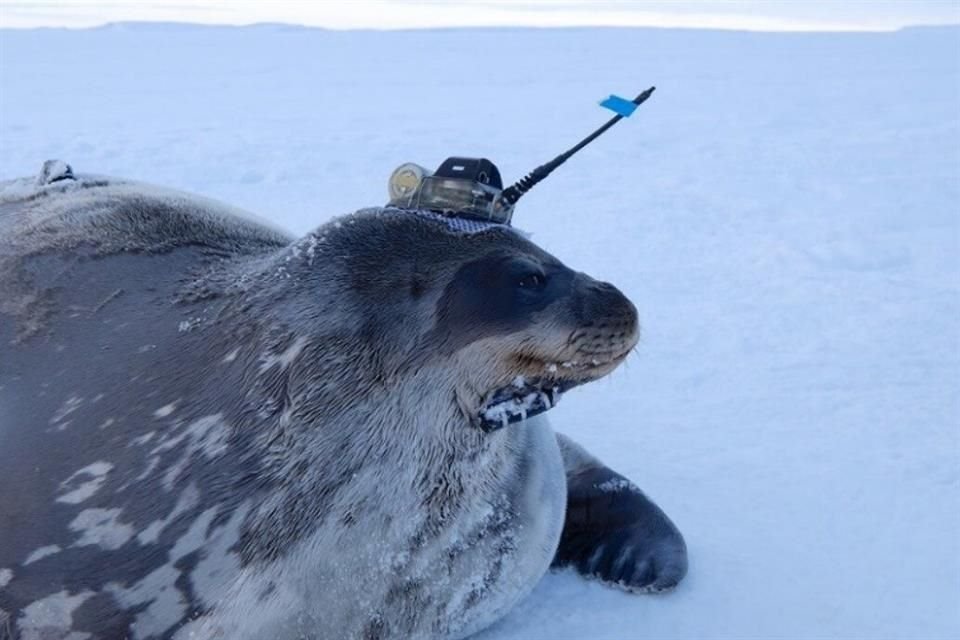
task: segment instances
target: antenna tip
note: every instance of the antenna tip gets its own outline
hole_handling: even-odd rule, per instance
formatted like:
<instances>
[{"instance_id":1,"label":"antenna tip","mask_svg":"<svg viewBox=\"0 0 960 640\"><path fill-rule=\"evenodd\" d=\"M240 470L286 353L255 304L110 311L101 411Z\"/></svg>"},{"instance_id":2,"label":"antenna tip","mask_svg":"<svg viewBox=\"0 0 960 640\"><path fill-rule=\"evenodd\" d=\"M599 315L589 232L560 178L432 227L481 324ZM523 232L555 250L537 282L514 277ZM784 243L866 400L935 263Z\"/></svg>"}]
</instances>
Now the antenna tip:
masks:
<instances>
[{"instance_id":1,"label":"antenna tip","mask_svg":"<svg viewBox=\"0 0 960 640\"><path fill-rule=\"evenodd\" d=\"M645 101L654 92L656 88L655 86L651 86L651 87L644 91L636 97L633 101L634 104L639 105Z\"/></svg>"}]
</instances>

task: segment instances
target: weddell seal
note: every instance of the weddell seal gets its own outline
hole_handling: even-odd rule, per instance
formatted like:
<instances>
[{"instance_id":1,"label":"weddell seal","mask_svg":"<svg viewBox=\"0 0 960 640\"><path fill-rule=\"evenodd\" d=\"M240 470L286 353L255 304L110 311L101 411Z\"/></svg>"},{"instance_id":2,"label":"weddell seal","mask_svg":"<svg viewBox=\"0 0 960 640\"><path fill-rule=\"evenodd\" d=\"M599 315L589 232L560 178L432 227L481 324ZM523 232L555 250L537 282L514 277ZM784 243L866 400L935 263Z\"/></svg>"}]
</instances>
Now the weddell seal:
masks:
<instances>
[{"instance_id":1,"label":"weddell seal","mask_svg":"<svg viewBox=\"0 0 960 640\"><path fill-rule=\"evenodd\" d=\"M636 345L637 311L616 288L571 270L509 226L495 226L474 232L453 229L440 218L387 209L366 209L331 221L298 240L217 202L122 180L74 174L64 163L48 162L40 177L0 183L0 634L15 638L463 638L496 621L530 590L553 563L635 592L659 592L675 586L687 570L684 541L674 525L639 489L550 428L541 415L565 390L609 374Z\"/></svg>"}]
</instances>

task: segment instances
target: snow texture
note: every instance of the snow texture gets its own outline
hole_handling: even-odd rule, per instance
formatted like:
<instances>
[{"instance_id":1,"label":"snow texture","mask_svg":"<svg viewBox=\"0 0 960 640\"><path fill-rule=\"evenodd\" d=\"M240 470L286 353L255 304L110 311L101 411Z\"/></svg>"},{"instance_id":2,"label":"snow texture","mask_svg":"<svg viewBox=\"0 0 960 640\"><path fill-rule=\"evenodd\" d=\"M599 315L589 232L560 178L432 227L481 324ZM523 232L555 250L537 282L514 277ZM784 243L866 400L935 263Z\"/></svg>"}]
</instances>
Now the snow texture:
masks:
<instances>
[{"instance_id":1,"label":"snow texture","mask_svg":"<svg viewBox=\"0 0 960 640\"><path fill-rule=\"evenodd\" d=\"M638 305L645 335L635 355L608 379L577 390L552 415L553 423L642 488L674 518L690 545L690 574L675 592L661 597L628 595L564 572L547 576L531 596L482 637L486 640L545 638L960 638L960 123L960 29L928 28L881 34L778 34L666 30L441 30L429 32L331 32L293 27L205 28L182 25L117 25L93 30L0 31L0 179L35 174L47 158L62 158L76 170L140 179L225 200L302 233L343 212L386 202L389 172L407 160L435 167L448 155L491 157L510 182L570 145L610 116L595 104L609 93L631 96L654 83L659 89L645 105L519 201L514 221L569 265L615 283Z\"/></svg>"}]
</instances>

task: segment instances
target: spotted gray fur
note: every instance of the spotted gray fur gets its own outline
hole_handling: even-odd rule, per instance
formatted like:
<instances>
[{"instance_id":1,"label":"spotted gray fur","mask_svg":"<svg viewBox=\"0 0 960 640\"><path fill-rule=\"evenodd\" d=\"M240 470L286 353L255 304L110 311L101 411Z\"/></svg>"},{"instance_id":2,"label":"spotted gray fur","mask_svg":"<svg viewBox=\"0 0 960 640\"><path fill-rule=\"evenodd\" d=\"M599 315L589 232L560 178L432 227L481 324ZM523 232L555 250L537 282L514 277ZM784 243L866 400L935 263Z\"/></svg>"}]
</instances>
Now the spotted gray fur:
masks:
<instances>
[{"instance_id":1,"label":"spotted gray fur","mask_svg":"<svg viewBox=\"0 0 960 640\"><path fill-rule=\"evenodd\" d=\"M636 564L670 568L647 582L667 588L679 580L682 539L666 517L639 493L620 505L641 515L618 523L619 547L583 517L564 518L568 493L590 503L597 479L583 471L606 469L558 440L541 417L490 434L477 427L477 415L486 393L520 375L564 376L578 383L613 370L636 342L636 311L617 290L570 270L517 232L501 226L465 234L427 216L374 208L334 220L297 241L222 204L135 183L75 174L65 163L46 164L39 178L0 184L0 473L0 563L6 583L0 591L0 609L14 636L133 637L462 637L494 621L535 584L552 560L575 566L598 548L617 555L606 572L606 552L582 571L630 586ZM510 277L533 268L550 282L534 296L505 294ZM557 372L554 361L595 361Z\"/></svg>"}]
</instances>

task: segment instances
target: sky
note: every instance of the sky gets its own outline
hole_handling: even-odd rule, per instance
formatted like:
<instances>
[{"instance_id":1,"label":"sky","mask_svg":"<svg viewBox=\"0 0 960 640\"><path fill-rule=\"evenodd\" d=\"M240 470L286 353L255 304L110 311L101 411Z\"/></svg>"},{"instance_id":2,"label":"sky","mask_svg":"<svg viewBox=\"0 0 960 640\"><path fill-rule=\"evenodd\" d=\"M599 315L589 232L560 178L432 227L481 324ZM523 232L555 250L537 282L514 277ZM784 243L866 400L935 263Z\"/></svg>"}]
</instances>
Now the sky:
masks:
<instances>
[{"instance_id":1,"label":"sky","mask_svg":"<svg viewBox=\"0 0 960 640\"><path fill-rule=\"evenodd\" d=\"M266 22L278 22L338 29L390 29L479 26L639 26L738 29L773 31L895 30L906 26L960 23L960 0L739 0L735 1L551 0L290 0L217 2L209 0L56 0L0 0L0 27L26 28L39 27L92 27L119 21L155 21L237 25Z\"/></svg>"}]
</instances>

